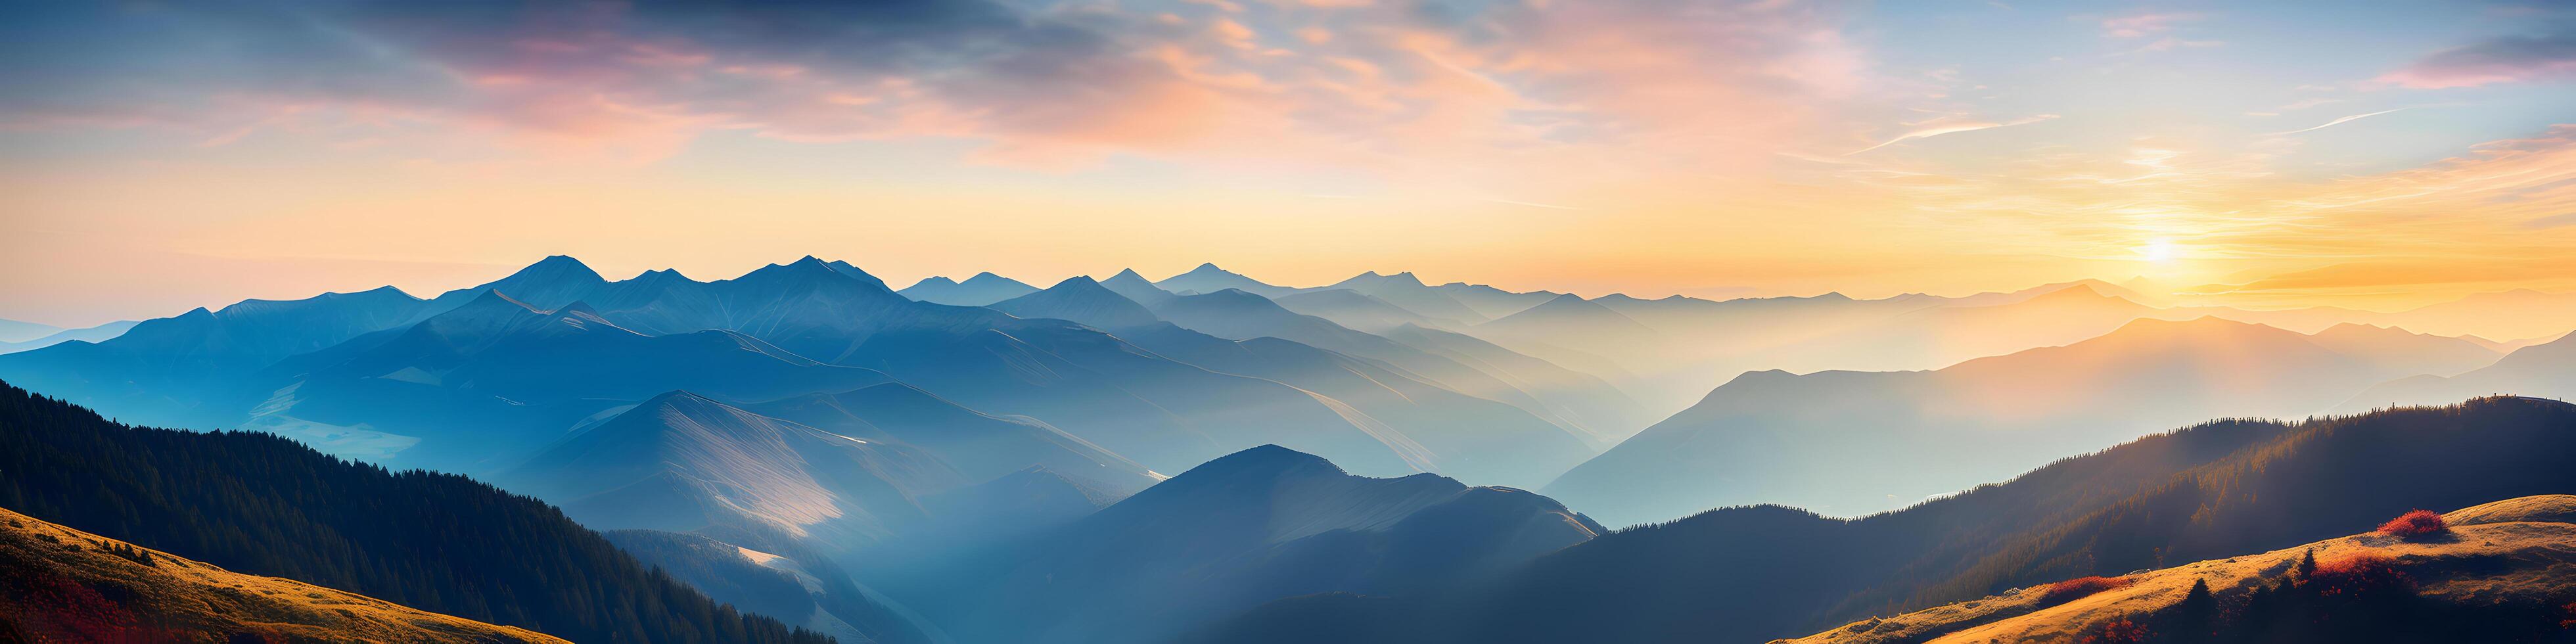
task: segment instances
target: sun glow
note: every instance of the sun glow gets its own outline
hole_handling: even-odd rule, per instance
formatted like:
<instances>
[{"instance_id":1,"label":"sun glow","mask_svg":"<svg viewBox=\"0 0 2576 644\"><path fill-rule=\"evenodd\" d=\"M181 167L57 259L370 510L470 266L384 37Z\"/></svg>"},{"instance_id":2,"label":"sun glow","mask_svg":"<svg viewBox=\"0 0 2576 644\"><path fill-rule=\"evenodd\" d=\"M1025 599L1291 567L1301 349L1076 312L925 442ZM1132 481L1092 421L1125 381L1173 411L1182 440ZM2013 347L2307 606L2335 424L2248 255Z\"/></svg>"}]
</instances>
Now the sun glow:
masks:
<instances>
[{"instance_id":1,"label":"sun glow","mask_svg":"<svg viewBox=\"0 0 2576 644\"><path fill-rule=\"evenodd\" d=\"M2168 262L2174 259L2176 255L2176 247L2170 240L2162 238L2150 239L2146 244L2133 249L2147 261L2161 263Z\"/></svg>"}]
</instances>

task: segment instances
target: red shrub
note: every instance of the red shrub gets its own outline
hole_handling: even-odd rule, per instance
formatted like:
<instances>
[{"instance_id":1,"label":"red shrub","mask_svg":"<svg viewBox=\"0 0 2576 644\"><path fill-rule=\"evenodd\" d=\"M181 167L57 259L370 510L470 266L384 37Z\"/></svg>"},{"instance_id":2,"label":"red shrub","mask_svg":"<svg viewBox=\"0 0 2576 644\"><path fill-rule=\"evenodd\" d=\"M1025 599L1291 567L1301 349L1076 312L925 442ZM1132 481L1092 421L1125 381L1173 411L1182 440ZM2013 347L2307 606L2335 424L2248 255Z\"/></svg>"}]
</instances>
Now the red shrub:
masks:
<instances>
[{"instance_id":1,"label":"red shrub","mask_svg":"<svg viewBox=\"0 0 2576 644\"><path fill-rule=\"evenodd\" d=\"M2061 603L2129 585L2132 581L2126 578L2089 576L2049 584L2043 592L2042 601L2049 604Z\"/></svg>"},{"instance_id":2,"label":"red shrub","mask_svg":"<svg viewBox=\"0 0 2576 644\"><path fill-rule=\"evenodd\" d=\"M2086 644L2135 644L2147 641L2149 633L2143 625L2126 618L2105 623L2084 637L2080 641Z\"/></svg>"},{"instance_id":3,"label":"red shrub","mask_svg":"<svg viewBox=\"0 0 2576 644\"><path fill-rule=\"evenodd\" d=\"M2343 559L2322 563L2305 580L2321 595L2359 595L2382 591L2411 591L2414 583L2404 572L2398 569L2393 558L2375 553L2360 553Z\"/></svg>"},{"instance_id":4,"label":"red shrub","mask_svg":"<svg viewBox=\"0 0 2576 644\"><path fill-rule=\"evenodd\" d=\"M2405 539L2413 539L2443 533L2449 529L2440 514L2427 510L2418 509L2404 514L2381 525L2376 531Z\"/></svg>"}]
</instances>

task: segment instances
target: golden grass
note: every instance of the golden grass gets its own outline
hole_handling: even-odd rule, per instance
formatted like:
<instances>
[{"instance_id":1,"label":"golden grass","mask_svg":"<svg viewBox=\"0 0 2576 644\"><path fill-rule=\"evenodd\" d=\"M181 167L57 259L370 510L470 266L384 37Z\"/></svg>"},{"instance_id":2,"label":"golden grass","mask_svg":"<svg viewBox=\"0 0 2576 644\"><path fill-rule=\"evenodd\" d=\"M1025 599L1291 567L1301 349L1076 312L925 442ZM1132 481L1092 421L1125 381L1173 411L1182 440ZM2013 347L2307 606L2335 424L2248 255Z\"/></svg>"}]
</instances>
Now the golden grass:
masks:
<instances>
[{"instance_id":1,"label":"golden grass","mask_svg":"<svg viewBox=\"0 0 2576 644\"><path fill-rule=\"evenodd\" d=\"M520 628L494 625L414 609L369 597L285 579L242 574L31 518L0 508L0 580L0 619L37 641L223 641L242 634L269 641L556 643L564 640Z\"/></svg>"}]
</instances>

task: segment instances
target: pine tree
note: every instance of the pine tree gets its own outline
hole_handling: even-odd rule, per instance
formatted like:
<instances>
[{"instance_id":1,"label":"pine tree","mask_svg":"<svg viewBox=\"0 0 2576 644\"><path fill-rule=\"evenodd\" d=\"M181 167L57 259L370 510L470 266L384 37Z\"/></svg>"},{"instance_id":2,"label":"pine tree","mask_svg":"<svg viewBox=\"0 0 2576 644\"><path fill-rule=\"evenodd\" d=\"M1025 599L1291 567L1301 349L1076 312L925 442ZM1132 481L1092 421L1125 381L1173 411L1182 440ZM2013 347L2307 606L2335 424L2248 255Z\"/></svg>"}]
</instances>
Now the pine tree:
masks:
<instances>
[{"instance_id":1,"label":"pine tree","mask_svg":"<svg viewBox=\"0 0 2576 644\"><path fill-rule=\"evenodd\" d=\"M2295 568L2293 578L2294 582L2304 582L2319 568L2312 548L2305 551L2302 559Z\"/></svg>"},{"instance_id":2,"label":"pine tree","mask_svg":"<svg viewBox=\"0 0 2576 644\"><path fill-rule=\"evenodd\" d=\"M2214 632L2218 613L2217 603L2205 579L2197 579L2173 611L2177 627L2173 631L2197 635L2208 635Z\"/></svg>"}]
</instances>

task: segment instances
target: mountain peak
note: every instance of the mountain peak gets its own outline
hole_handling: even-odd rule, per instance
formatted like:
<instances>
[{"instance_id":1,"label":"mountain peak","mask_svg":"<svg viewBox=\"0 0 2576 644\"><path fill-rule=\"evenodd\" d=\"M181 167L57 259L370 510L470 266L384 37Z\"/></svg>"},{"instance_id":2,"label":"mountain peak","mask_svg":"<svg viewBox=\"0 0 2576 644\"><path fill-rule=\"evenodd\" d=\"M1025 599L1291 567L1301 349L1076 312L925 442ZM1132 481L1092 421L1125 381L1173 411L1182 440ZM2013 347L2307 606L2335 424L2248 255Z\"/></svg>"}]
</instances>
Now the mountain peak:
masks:
<instances>
[{"instance_id":1,"label":"mountain peak","mask_svg":"<svg viewBox=\"0 0 2576 644\"><path fill-rule=\"evenodd\" d=\"M1112 279L1130 278L1142 280L1144 278L1132 268L1125 268L1113 275Z\"/></svg>"},{"instance_id":2,"label":"mountain peak","mask_svg":"<svg viewBox=\"0 0 2576 644\"><path fill-rule=\"evenodd\" d=\"M692 411L715 408L722 404L690 391L674 389L654 396L638 404L635 409L669 409Z\"/></svg>"},{"instance_id":3,"label":"mountain peak","mask_svg":"<svg viewBox=\"0 0 2576 644\"><path fill-rule=\"evenodd\" d=\"M588 281L605 281L605 278L581 261L568 255L550 255L515 272L503 281L517 281L529 279L576 279Z\"/></svg>"},{"instance_id":4,"label":"mountain peak","mask_svg":"<svg viewBox=\"0 0 2576 644\"><path fill-rule=\"evenodd\" d=\"M1076 276L1063 280L1047 289L987 305L992 309L1023 318L1042 318L1066 320L1104 329L1154 324L1159 319L1137 301L1085 276Z\"/></svg>"},{"instance_id":5,"label":"mountain peak","mask_svg":"<svg viewBox=\"0 0 2576 644\"><path fill-rule=\"evenodd\" d=\"M651 284L676 281L688 281L687 277L675 269L666 268L645 271L626 281Z\"/></svg>"},{"instance_id":6,"label":"mountain peak","mask_svg":"<svg viewBox=\"0 0 2576 644\"><path fill-rule=\"evenodd\" d=\"M1255 472L1277 472L1304 466L1320 466L1340 473L1340 468L1324 458L1273 444L1263 444L1208 461L1183 473L1182 477L1201 478Z\"/></svg>"},{"instance_id":7,"label":"mountain peak","mask_svg":"<svg viewBox=\"0 0 2576 644\"><path fill-rule=\"evenodd\" d=\"M927 287L948 287L960 285L957 281L944 276L932 276L921 279L905 290L917 289Z\"/></svg>"}]
</instances>

